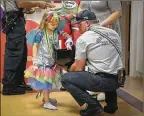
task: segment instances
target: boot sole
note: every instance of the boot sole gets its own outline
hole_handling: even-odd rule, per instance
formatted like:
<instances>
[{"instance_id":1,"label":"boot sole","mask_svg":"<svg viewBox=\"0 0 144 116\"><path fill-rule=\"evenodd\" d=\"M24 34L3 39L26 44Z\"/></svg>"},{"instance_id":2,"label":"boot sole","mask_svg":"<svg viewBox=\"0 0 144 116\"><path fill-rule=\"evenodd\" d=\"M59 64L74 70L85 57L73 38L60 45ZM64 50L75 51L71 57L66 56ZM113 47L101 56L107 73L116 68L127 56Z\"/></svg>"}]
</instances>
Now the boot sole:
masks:
<instances>
[{"instance_id":1,"label":"boot sole","mask_svg":"<svg viewBox=\"0 0 144 116\"><path fill-rule=\"evenodd\" d=\"M80 112L81 116L95 116L102 113L102 112L105 110L101 109L97 111L92 111L86 114L81 113Z\"/></svg>"}]
</instances>

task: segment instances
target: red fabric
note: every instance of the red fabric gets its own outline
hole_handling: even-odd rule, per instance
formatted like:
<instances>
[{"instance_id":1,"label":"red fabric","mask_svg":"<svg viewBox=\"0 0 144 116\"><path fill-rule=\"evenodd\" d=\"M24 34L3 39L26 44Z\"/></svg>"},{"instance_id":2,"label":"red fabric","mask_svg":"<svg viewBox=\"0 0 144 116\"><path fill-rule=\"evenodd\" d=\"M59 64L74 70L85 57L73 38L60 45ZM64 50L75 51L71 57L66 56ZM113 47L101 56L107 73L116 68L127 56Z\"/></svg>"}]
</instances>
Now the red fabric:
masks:
<instances>
[{"instance_id":1,"label":"red fabric","mask_svg":"<svg viewBox=\"0 0 144 116\"><path fill-rule=\"evenodd\" d=\"M79 7L80 4L80 0L72 0L75 1L78 5Z\"/></svg>"},{"instance_id":2,"label":"red fabric","mask_svg":"<svg viewBox=\"0 0 144 116\"><path fill-rule=\"evenodd\" d=\"M65 28L62 30L65 32L70 35L71 35L71 29L70 25L71 25L69 21L67 20L65 20ZM61 49L65 49L66 48L65 43L65 38L61 35L59 35L59 40L61 40ZM63 14L60 18L62 19L60 20L65 19L65 16Z\"/></svg>"},{"instance_id":3,"label":"red fabric","mask_svg":"<svg viewBox=\"0 0 144 116\"><path fill-rule=\"evenodd\" d=\"M72 33L74 45L76 45L76 42L78 38L79 38L81 34L79 30L79 24L75 23L77 24L73 24L71 25L72 31ZM77 28L75 29L72 28Z\"/></svg>"},{"instance_id":4,"label":"red fabric","mask_svg":"<svg viewBox=\"0 0 144 116\"><path fill-rule=\"evenodd\" d=\"M4 33L0 32L0 54L1 58L0 63L1 61L0 65L1 63L0 67L1 71L0 69L0 83L4 73L4 58L5 50L6 36Z\"/></svg>"}]
</instances>

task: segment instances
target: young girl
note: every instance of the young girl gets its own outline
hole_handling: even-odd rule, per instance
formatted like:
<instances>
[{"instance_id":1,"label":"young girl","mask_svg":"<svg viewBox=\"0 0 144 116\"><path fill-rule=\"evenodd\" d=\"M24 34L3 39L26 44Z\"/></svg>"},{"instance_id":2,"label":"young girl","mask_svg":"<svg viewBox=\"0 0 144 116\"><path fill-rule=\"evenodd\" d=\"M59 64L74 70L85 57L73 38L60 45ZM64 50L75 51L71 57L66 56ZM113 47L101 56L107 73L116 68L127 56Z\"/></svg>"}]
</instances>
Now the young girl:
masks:
<instances>
[{"instance_id":1,"label":"young girl","mask_svg":"<svg viewBox=\"0 0 144 116\"><path fill-rule=\"evenodd\" d=\"M28 78L28 82L32 87L35 90L41 91L43 94L43 99L44 103L43 107L47 109L54 110L58 109L53 105L51 104L49 100L49 96L50 92L54 85L58 82L60 75L60 68L55 64L54 55L54 49L59 49L59 42L57 32L57 30L56 30L59 25L59 18L57 14L53 12L50 13L45 13L40 24L40 26L36 33L33 45L33 55L32 62L33 60L33 65L28 68L25 72L25 77Z\"/></svg>"}]
</instances>

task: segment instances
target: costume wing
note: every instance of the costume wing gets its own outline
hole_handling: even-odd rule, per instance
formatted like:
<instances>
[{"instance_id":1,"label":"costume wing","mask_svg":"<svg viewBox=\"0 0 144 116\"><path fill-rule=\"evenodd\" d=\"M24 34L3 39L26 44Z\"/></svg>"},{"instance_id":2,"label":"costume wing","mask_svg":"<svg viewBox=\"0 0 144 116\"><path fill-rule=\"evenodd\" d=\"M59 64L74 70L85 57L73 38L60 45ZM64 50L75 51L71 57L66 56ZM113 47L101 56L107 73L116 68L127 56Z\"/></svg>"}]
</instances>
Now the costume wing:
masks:
<instances>
[{"instance_id":1,"label":"costume wing","mask_svg":"<svg viewBox=\"0 0 144 116\"><path fill-rule=\"evenodd\" d=\"M33 29L35 30L32 30L28 33L26 35L27 40L27 44L29 44L33 46L35 39L35 37L38 31L38 29Z\"/></svg>"}]
</instances>

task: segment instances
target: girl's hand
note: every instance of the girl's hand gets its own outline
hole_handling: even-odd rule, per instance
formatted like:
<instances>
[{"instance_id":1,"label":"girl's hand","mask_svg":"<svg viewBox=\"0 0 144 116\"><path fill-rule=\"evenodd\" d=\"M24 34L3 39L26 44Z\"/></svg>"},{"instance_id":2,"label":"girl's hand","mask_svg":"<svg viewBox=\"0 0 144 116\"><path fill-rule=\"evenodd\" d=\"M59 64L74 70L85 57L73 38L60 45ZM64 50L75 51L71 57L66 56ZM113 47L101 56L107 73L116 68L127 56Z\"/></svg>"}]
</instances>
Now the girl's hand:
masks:
<instances>
[{"instance_id":1,"label":"girl's hand","mask_svg":"<svg viewBox=\"0 0 144 116\"><path fill-rule=\"evenodd\" d=\"M72 48L70 43L69 41L66 45L67 50L72 50Z\"/></svg>"},{"instance_id":2,"label":"girl's hand","mask_svg":"<svg viewBox=\"0 0 144 116\"><path fill-rule=\"evenodd\" d=\"M68 38L65 43L67 50L72 50L72 47L73 43L72 38Z\"/></svg>"},{"instance_id":3,"label":"girl's hand","mask_svg":"<svg viewBox=\"0 0 144 116\"><path fill-rule=\"evenodd\" d=\"M34 71L36 71L37 70L39 65L37 64L33 64L32 69Z\"/></svg>"}]
</instances>

